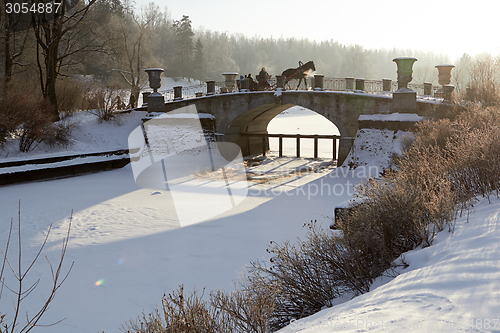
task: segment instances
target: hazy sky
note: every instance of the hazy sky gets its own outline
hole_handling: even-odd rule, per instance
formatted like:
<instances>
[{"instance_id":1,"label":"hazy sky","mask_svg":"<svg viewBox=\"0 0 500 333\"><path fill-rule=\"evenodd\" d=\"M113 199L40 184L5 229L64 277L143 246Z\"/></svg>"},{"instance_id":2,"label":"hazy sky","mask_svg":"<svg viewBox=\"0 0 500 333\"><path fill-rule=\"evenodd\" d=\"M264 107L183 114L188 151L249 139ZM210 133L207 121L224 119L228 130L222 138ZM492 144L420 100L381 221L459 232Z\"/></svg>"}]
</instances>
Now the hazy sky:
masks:
<instances>
[{"instance_id":1,"label":"hazy sky","mask_svg":"<svg viewBox=\"0 0 500 333\"><path fill-rule=\"evenodd\" d=\"M247 36L272 37L276 38L285 37L306 38L319 41L332 39L346 45L358 44L368 48L399 48L431 51L448 54L454 59L460 57L464 52L474 55L485 52L495 56L500 54L500 2L496 0L454 0L341 0L236 0L154 0L155 4L168 9L172 19L180 19L184 15L189 15L195 29L204 28L208 30L231 33L241 33ZM141 5L148 4L150 0L135 0Z\"/></svg>"}]
</instances>

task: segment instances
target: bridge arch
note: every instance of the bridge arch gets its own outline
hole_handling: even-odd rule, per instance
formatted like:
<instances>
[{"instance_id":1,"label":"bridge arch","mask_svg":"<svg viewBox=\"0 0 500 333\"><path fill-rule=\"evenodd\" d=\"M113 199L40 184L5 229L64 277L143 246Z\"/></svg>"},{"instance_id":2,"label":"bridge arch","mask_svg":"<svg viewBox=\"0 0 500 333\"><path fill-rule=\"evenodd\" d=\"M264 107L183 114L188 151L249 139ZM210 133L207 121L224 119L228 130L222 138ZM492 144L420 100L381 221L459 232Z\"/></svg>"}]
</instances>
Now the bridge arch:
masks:
<instances>
[{"instance_id":1,"label":"bridge arch","mask_svg":"<svg viewBox=\"0 0 500 333\"><path fill-rule=\"evenodd\" d=\"M230 93L200 97L165 103L165 111L170 112L188 105L195 104L198 112L209 113L215 116L215 122L216 132L222 135L223 140L236 143L240 146L244 156L262 153L262 142L260 138L244 137L241 133L267 133L267 126L274 117L283 111L293 106L300 106L313 111L323 116L332 122L338 129L342 137L355 138L358 128L358 119L361 114L386 114L391 113L392 96L350 92L328 91L285 91L278 94L273 91L267 92L252 92ZM346 139L340 141L338 157L338 162L342 163L349 153L353 140ZM429 106L417 102L418 107L415 111L420 114L429 113Z\"/></svg>"},{"instance_id":2,"label":"bridge arch","mask_svg":"<svg viewBox=\"0 0 500 333\"><path fill-rule=\"evenodd\" d=\"M300 106L306 109L313 111L327 119L336 126L339 131L341 136L346 137L349 135L347 128L339 117L320 108L316 109L307 107L299 104L268 104L247 111L232 119L229 118L221 124L223 128L219 128L224 131L226 141L232 142L237 144L241 147L243 156L262 153L262 143L261 138L255 137L241 136L241 134L257 134L268 133L267 129L270 122L273 119L279 114L284 111L295 106ZM317 133L321 135L326 133Z\"/></svg>"}]
</instances>

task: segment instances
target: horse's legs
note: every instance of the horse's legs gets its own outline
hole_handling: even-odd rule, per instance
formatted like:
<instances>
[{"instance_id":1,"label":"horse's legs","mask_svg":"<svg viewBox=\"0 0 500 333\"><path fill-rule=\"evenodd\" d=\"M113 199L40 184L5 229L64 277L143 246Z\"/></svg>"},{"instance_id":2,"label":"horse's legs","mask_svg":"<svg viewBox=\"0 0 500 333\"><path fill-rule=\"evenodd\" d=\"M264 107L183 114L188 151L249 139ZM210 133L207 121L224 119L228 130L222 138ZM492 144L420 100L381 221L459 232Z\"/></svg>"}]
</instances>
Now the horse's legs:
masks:
<instances>
[{"instance_id":1,"label":"horse's legs","mask_svg":"<svg viewBox=\"0 0 500 333\"><path fill-rule=\"evenodd\" d=\"M308 87L307 86L307 82L306 77L301 77L299 81L299 83L297 87L297 91L299 87L303 79L304 82L305 88L306 91Z\"/></svg>"},{"instance_id":2,"label":"horse's legs","mask_svg":"<svg viewBox=\"0 0 500 333\"><path fill-rule=\"evenodd\" d=\"M302 81L302 78L300 78L297 86L296 90L298 90Z\"/></svg>"}]
</instances>

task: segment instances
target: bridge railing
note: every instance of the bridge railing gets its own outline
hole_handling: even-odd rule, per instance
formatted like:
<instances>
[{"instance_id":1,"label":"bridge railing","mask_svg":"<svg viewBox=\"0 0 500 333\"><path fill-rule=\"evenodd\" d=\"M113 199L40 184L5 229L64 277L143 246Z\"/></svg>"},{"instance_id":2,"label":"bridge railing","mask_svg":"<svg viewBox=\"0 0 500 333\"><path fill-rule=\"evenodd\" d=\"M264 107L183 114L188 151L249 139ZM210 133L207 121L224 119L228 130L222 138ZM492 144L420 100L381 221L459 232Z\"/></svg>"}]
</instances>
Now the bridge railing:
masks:
<instances>
[{"instance_id":1,"label":"bridge railing","mask_svg":"<svg viewBox=\"0 0 500 333\"><path fill-rule=\"evenodd\" d=\"M413 90L417 92L417 96L424 96L424 86L423 84L409 83L408 86L408 88ZM441 93L442 87L440 86L434 86L433 84L432 89L432 93L431 95L436 97ZM397 82L396 84L396 89L397 87Z\"/></svg>"},{"instance_id":2,"label":"bridge railing","mask_svg":"<svg viewBox=\"0 0 500 333\"><path fill-rule=\"evenodd\" d=\"M189 86L182 86L182 98L191 98L200 97L207 94L207 83L201 83L201 84ZM173 101L175 98L175 89L171 89L161 90L158 91L164 95L166 101ZM216 82L215 89L216 89L216 93L220 93L220 89L224 82Z\"/></svg>"},{"instance_id":3,"label":"bridge railing","mask_svg":"<svg viewBox=\"0 0 500 333\"><path fill-rule=\"evenodd\" d=\"M337 78L325 77L323 80L323 90L328 91L347 91L347 83L345 78ZM207 95L207 82L195 85L182 87L182 98L193 98ZM384 92L382 80L364 80L364 87L363 92L373 94L380 94ZM215 90L214 94L219 94L223 92L230 92L235 93L239 91L237 86L231 91L227 91L225 81L215 82ZM424 85L416 83L409 83L408 87L416 92L418 96L424 96ZM160 90L158 91L164 95L166 101L172 101L176 99L175 93L175 89ZM432 86L432 96L441 96L442 86ZM297 88L298 80L292 80L286 88L292 90L296 90ZM314 88L314 77L307 77L307 88ZM389 92L393 92L398 89L398 85L396 81L392 81L390 87L391 87ZM274 76L270 81L271 86L276 87L276 79ZM303 82L299 88L303 89L304 85Z\"/></svg>"},{"instance_id":4,"label":"bridge railing","mask_svg":"<svg viewBox=\"0 0 500 333\"><path fill-rule=\"evenodd\" d=\"M259 133L240 133L240 136L249 137L260 137L262 141L261 152L266 157L267 147L267 143L269 138L278 138L279 146L279 157L283 157L283 138L296 138L296 157L299 158L301 157L301 139L314 139L314 159L318 159L318 139L332 139L333 154L332 159L337 161L337 140L353 140L356 138L346 137L342 137L338 135L320 135L316 134L312 135L304 134L281 134Z\"/></svg>"},{"instance_id":5,"label":"bridge railing","mask_svg":"<svg viewBox=\"0 0 500 333\"><path fill-rule=\"evenodd\" d=\"M346 82L345 78L333 78L325 77L323 82L324 86L324 90L337 91L345 91L346 89Z\"/></svg>"}]
</instances>

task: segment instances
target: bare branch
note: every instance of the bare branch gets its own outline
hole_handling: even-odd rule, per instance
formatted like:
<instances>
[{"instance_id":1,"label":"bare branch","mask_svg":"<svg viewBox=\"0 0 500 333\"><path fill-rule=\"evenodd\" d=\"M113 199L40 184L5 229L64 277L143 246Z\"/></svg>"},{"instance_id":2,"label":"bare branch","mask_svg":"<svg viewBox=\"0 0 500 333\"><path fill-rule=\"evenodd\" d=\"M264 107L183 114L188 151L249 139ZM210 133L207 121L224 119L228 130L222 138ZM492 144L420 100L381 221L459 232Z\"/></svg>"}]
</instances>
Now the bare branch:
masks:
<instances>
[{"instance_id":1,"label":"bare branch","mask_svg":"<svg viewBox=\"0 0 500 333\"><path fill-rule=\"evenodd\" d=\"M4 329L0 328L0 332L25 332L29 332L35 327L43 325L38 325L39 321L48 309L50 304L54 299L56 293L68 277L73 267L74 262L72 262L67 272L63 274L63 264L67 249L71 227L73 211L71 213L67 234L63 239L61 252L56 268L52 265L46 256L52 275L52 286L48 298L44 299L44 303L34 315L30 316L28 312L25 312L26 321L20 330L19 321L23 301L27 299L39 285L40 278L26 288L24 282L35 263L38 261L42 251L47 243L52 226L50 226L40 247L35 256L31 261L27 269L23 269L22 264L22 246L21 223L21 208L19 200L18 217L18 242L19 247L17 267L14 268L8 258L8 251L12 237L13 219L11 219L11 224L5 250L0 247L0 250L3 256L2 265L0 272L0 300L4 288L14 294L15 298L12 299L15 313L9 323L5 322L6 318L5 314L0 314L0 323ZM5 284L4 274L6 265L8 265L17 281L14 289ZM45 326L52 326L65 319L53 323Z\"/></svg>"}]
</instances>

